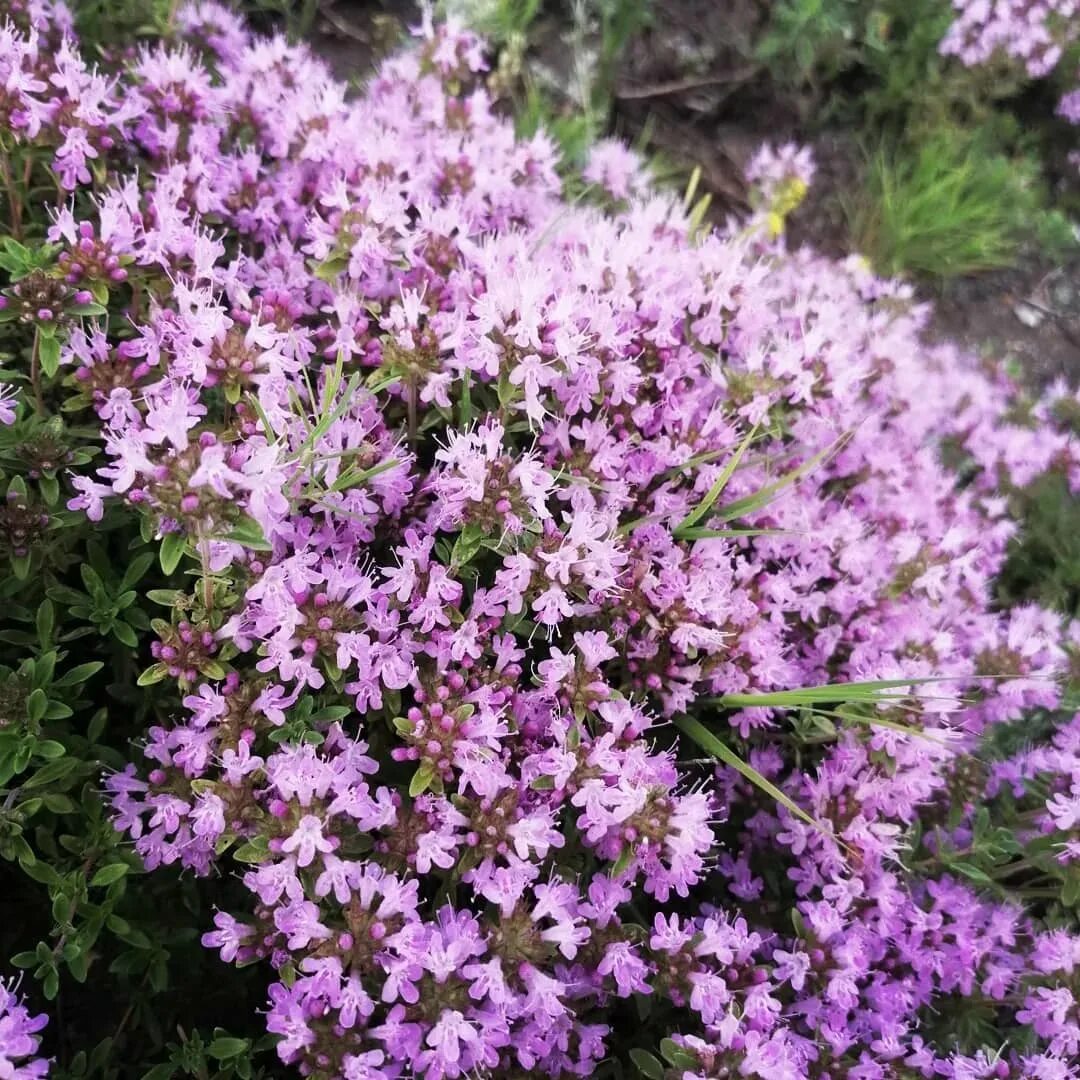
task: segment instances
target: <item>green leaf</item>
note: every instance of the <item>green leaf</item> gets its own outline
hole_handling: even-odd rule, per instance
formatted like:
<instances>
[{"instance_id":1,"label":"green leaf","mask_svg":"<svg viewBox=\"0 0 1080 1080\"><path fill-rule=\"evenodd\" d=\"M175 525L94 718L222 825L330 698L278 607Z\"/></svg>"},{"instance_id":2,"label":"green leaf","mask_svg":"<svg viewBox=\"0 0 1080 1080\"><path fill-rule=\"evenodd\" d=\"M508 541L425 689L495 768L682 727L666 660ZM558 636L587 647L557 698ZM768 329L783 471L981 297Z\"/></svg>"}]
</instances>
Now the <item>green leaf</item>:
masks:
<instances>
[{"instance_id":1,"label":"green leaf","mask_svg":"<svg viewBox=\"0 0 1080 1080\"><path fill-rule=\"evenodd\" d=\"M89 883L91 887L105 886L109 885L123 877L130 871L130 866L125 863L113 863L98 870L91 879Z\"/></svg>"},{"instance_id":2,"label":"green leaf","mask_svg":"<svg viewBox=\"0 0 1080 1080\"><path fill-rule=\"evenodd\" d=\"M258 398L254 395L248 393L247 398L247 402L257 416L262 427L262 431L268 442L274 443L277 438L275 431Z\"/></svg>"},{"instance_id":3,"label":"green leaf","mask_svg":"<svg viewBox=\"0 0 1080 1080\"><path fill-rule=\"evenodd\" d=\"M309 267L317 278L329 284L333 285L338 277L348 266L348 259L343 256L334 256L326 260L313 265L309 261Z\"/></svg>"},{"instance_id":4,"label":"green leaf","mask_svg":"<svg viewBox=\"0 0 1080 1080\"><path fill-rule=\"evenodd\" d=\"M50 650L42 654L33 664L33 684L44 688L52 683L57 657L57 652Z\"/></svg>"},{"instance_id":5,"label":"green leaf","mask_svg":"<svg viewBox=\"0 0 1080 1080\"><path fill-rule=\"evenodd\" d=\"M50 598L63 605L70 606L80 605L88 603L90 599L86 594L67 586L59 585L47 588L47 594Z\"/></svg>"},{"instance_id":6,"label":"green leaf","mask_svg":"<svg viewBox=\"0 0 1080 1080\"><path fill-rule=\"evenodd\" d=\"M664 1080L664 1066L654 1055L640 1048L634 1048L629 1051L630 1058L640 1074L651 1080Z\"/></svg>"},{"instance_id":7,"label":"green leaf","mask_svg":"<svg viewBox=\"0 0 1080 1080\"><path fill-rule=\"evenodd\" d=\"M399 465L398 459L392 458L365 469L357 471L351 468L344 471L327 490L331 492L340 492L354 488L381 474Z\"/></svg>"},{"instance_id":8,"label":"green leaf","mask_svg":"<svg viewBox=\"0 0 1080 1080\"><path fill-rule=\"evenodd\" d=\"M613 866L611 872L612 878L618 878L627 870L634 860L634 850L632 846L627 844L620 853Z\"/></svg>"},{"instance_id":9,"label":"green leaf","mask_svg":"<svg viewBox=\"0 0 1080 1080\"><path fill-rule=\"evenodd\" d=\"M31 722L36 723L40 722L45 716L48 706L48 698L44 690L40 688L36 688L29 695L26 702L26 712Z\"/></svg>"},{"instance_id":10,"label":"green leaf","mask_svg":"<svg viewBox=\"0 0 1080 1080\"><path fill-rule=\"evenodd\" d=\"M268 836L257 836L252 840L243 844L234 851L233 855L238 861L250 863L259 863L264 861L269 857Z\"/></svg>"},{"instance_id":11,"label":"green leaf","mask_svg":"<svg viewBox=\"0 0 1080 1080\"><path fill-rule=\"evenodd\" d=\"M43 795L43 801L47 809L53 813L64 814L75 812L78 808L77 804L72 799L65 795L53 793Z\"/></svg>"},{"instance_id":12,"label":"green leaf","mask_svg":"<svg viewBox=\"0 0 1080 1080\"><path fill-rule=\"evenodd\" d=\"M133 559L122 577L120 587L121 592L132 588L148 571L154 560L154 552L143 552Z\"/></svg>"},{"instance_id":13,"label":"green leaf","mask_svg":"<svg viewBox=\"0 0 1080 1080\"><path fill-rule=\"evenodd\" d=\"M84 983L87 977L90 958L88 952L79 952L67 960L68 968L76 982L80 983Z\"/></svg>"},{"instance_id":14,"label":"green leaf","mask_svg":"<svg viewBox=\"0 0 1080 1080\"><path fill-rule=\"evenodd\" d=\"M410 797L417 797L430 787L436 776L435 767L430 761L425 761L415 772L410 783L409 790Z\"/></svg>"},{"instance_id":15,"label":"green leaf","mask_svg":"<svg viewBox=\"0 0 1080 1080\"><path fill-rule=\"evenodd\" d=\"M956 872L978 884L989 887L993 887L995 883L984 871L969 863L961 862L947 863L948 868Z\"/></svg>"},{"instance_id":16,"label":"green leaf","mask_svg":"<svg viewBox=\"0 0 1080 1080\"><path fill-rule=\"evenodd\" d=\"M266 538L260 525L251 517L243 516L236 523L225 539L253 550L262 551L271 551L272 547Z\"/></svg>"},{"instance_id":17,"label":"green leaf","mask_svg":"<svg viewBox=\"0 0 1080 1080\"><path fill-rule=\"evenodd\" d=\"M886 728L910 736L927 740L946 747L950 744L944 736L923 730L915 726L901 723L872 713L866 714L850 711L831 710L811 707L808 711L814 715L825 717L829 720L838 720L857 723L867 726Z\"/></svg>"},{"instance_id":18,"label":"green leaf","mask_svg":"<svg viewBox=\"0 0 1080 1080\"><path fill-rule=\"evenodd\" d=\"M223 1060L235 1057L247 1051L250 1045L249 1040L232 1037L217 1037L206 1048L206 1053L217 1060Z\"/></svg>"},{"instance_id":19,"label":"green leaf","mask_svg":"<svg viewBox=\"0 0 1080 1080\"><path fill-rule=\"evenodd\" d=\"M1066 907L1075 907L1080 900L1080 876L1073 874L1064 881L1062 887L1060 897L1061 903ZM961 869L961 864L956 864L955 869Z\"/></svg>"},{"instance_id":20,"label":"green leaf","mask_svg":"<svg viewBox=\"0 0 1080 1080\"><path fill-rule=\"evenodd\" d=\"M48 886L57 886L60 882L60 876L52 866L40 860L30 863L20 863L21 868L25 874L33 880Z\"/></svg>"},{"instance_id":21,"label":"green leaf","mask_svg":"<svg viewBox=\"0 0 1080 1080\"><path fill-rule=\"evenodd\" d=\"M35 620L35 624L39 643L42 649L47 649L52 639L53 631L55 627L55 612L51 601L46 599L38 607Z\"/></svg>"},{"instance_id":22,"label":"green leaf","mask_svg":"<svg viewBox=\"0 0 1080 1080\"><path fill-rule=\"evenodd\" d=\"M22 276L35 265L31 250L11 236L5 236L0 242L0 267L8 271L14 279Z\"/></svg>"},{"instance_id":23,"label":"green leaf","mask_svg":"<svg viewBox=\"0 0 1080 1080\"><path fill-rule=\"evenodd\" d=\"M72 757L63 757L52 761L38 770L21 785L24 790L39 788L56 782L76 770L79 766L79 761Z\"/></svg>"},{"instance_id":24,"label":"green leaf","mask_svg":"<svg viewBox=\"0 0 1080 1080\"><path fill-rule=\"evenodd\" d=\"M307 719L312 723L331 723L342 720L353 714L355 710L349 706L339 705L332 705L322 707L311 714Z\"/></svg>"},{"instance_id":25,"label":"green leaf","mask_svg":"<svg viewBox=\"0 0 1080 1080\"><path fill-rule=\"evenodd\" d=\"M100 303L90 303L69 305L66 309L68 313L84 317L99 316L107 313L107 309Z\"/></svg>"},{"instance_id":26,"label":"green leaf","mask_svg":"<svg viewBox=\"0 0 1080 1080\"><path fill-rule=\"evenodd\" d=\"M661 1039L660 1048L661 1056L670 1064L681 1072L693 1072L697 1070L699 1064L695 1056L669 1038Z\"/></svg>"},{"instance_id":27,"label":"green leaf","mask_svg":"<svg viewBox=\"0 0 1080 1080\"><path fill-rule=\"evenodd\" d=\"M168 533L162 538L159 553L160 564L164 573L168 575L173 573L179 564L187 546L187 537L181 533Z\"/></svg>"},{"instance_id":28,"label":"green leaf","mask_svg":"<svg viewBox=\"0 0 1080 1080\"><path fill-rule=\"evenodd\" d=\"M146 596L151 602L168 607L174 607L178 599L183 595L180 590L172 589L153 589L147 591Z\"/></svg>"},{"instance_id":29,"label":"green leaf","mask_svg":"<svg viewBox=\"0 0 1080 1080\"><path fill-rule=\"evenodd\" d=\"M38 340L38 352L41 368L45 375L50 378L54 377L59 369L60 359L60 344L55 336L46 336L43 331Z\"/></svg>"},{"instance_id":30,"label":"green leaf","mask_svg":"<svg viewBox=\"0 0 1080 1080\"><path fill-rule=\"evenodd\" d=\"M91 661L73 667L56 679L53 685L57 687L68 687L80 685L85 682L105 666L101 661Z\"/></svg>"},{"instance_id":31,"label":"green leaf","mask_svg":"<svg viewBox=\"0 0 1080 1080\"><path fill-rule=\"evenodd\" d=\"M82 579L82 583L86 586L86 592L96 599L105 599L109 594L102 577L89 563L83 563L79 568L79 574Z\"/></svg>"},{"instance_id":32,"label":"green leaf","mask_svg":"<svg viewBox=\"0 0 1080 1080\"><path fill-rule=\"evenodd\" d=\"M104 732L107 724L108 715L106 709L100 709L93 716L88 727L86 736L88 741L93 744L99 740Z\"/></svg>"},{"instance_id":33,"label":"green leaf","mask_svg":"<svg viewBox=\"0 0 1080 1080\"><path fill-rule=\"evenodd\" d=\"M470 523L465 526L455 541L451 554L451 567L458 568L465 566L474 558L481 548L486 532L483 526L475 523Z\"/></svg>"},{"instance_id":34,"label":"green leaf","mask_svg":"<svg viewBox=\"0 0 1080 1080\"><path fill-rule=\"evenodd\" d=\"M168 667L162 663L156 663L143 671L139 676L136 682L137 686L142 687L152 685L165 679L168 673Z\"/></svg>"},{"instance_id":35,"label":"green leaf","mask_svg":"<svg viewBox=\"0 0 1080 1080\"><path fill-rule=\"evenodd\" d=\"M142 931L132 926L124 919L115 915L108 915L105 924L111 932L124 942L140 949L148 949L152 947L152 943L147 935Z\"/></svg>"},{"instance_id":36,"label":"green leaf","mask_svg":"<svg viewBox=\"0 0 1080 1080\"><path fill-rule=\"evenodd\" d=\"M55 476L51 476L43 474L38 477L38 485L45 503L50 506L55 506L59 499L59 483Z\"/></svg>"}]
</instances>

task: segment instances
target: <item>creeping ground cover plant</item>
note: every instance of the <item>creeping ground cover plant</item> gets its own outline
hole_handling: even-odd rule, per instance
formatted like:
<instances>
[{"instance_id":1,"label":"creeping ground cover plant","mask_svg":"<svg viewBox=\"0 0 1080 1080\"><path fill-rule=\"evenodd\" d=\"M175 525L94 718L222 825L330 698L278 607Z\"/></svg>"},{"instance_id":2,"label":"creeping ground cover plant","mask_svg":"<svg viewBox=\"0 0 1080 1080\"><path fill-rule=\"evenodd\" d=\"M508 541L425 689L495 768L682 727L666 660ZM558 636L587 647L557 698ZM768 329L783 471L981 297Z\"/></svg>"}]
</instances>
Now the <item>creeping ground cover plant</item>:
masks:
<instances>
[{"instance_id":1,"label":"creeping ground cover plant","mask_svg":"<svg viewBox=\"0 0 1080 1080\"><path fill-rule=\"evenodd\" d=\"M987 67L1003 75L1019 74L1029 80L1049 79L1063 90L1055 109L1055 114L1070 124L1080 124L1080 4L1075 0L952 0L955 17L940 44L941 53L956 57L967 67ZM1070 163L1080 168L1080 149L1070 154Z\"/></svg>"},{"instance_id":2,"label":"creeping ground cover plant","mask_svg":"<svg viewBox=\"0 0 1080 1080\"><path fill-rule=\"evenodd\" d=\"M519 141L487 96L484 43L456 24L429 24L353 98L304 47L252 35L228 10L206 3L181 6L158 40L88 58L61 3L20 0L0 27L0 107L5 205L0 550L7 563L0 659L0 881L21 880L57 922L41 943L28 924L0 989L0 1078L124 1073L142 998L167 986L178 915L211 964L242 966L284 1075L363 1080L473 1076L1063 1080L1080 1072L1080 720L1068 707L1080 667L1080 626L997 585L1023 531L1024 490L1051 475L1080 488L1079 397L1063 384L1036 396L959 349L920 340L926 314L906 286L873 278L861 263L786 252L775 237L814 169L795 147L765 150L750 171L760 191L753 220L709 232L615 143L601 143L569 200L547 135ZM106 988L123 976L136 996L103 1050L72 1046L60 1008L71 982ZM205 1053L244 1079L257 1039L216 1035ZM139 913L133 891L156 888L157 913Z\"/></svg>"}]
</instances>

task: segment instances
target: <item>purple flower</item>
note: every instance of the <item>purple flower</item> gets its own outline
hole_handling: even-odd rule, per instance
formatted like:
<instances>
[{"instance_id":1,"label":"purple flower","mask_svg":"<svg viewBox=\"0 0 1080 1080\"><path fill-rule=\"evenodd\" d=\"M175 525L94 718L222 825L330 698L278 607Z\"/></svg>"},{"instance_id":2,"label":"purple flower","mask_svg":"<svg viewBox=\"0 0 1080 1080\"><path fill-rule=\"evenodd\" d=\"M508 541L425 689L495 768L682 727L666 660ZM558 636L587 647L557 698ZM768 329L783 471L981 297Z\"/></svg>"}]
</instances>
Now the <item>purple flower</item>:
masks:
<instances>
[{"instance_id":1,"label":"purple flower","mask_svg":"<svg viewBox=\"0 0 1080 1080\"><path fill-rule=\"evenodd\" d=\"M72 43L46 51L38 35L0 27L7 126L80 195L53 216L66 289L108 290L149 277L126 321L71 330L60 356L100 431L103 453L72 479L71 511L139 515L147 534L185 553L176 581L198 563L227 606L203 612L198 602L155 624L152 673L175 683L178 713L145 732L143 774L131 766L107 778L115 822L145 862L211 874L243 862L244 910L216 913L202 940L228 963L264 962L276 971L266 1019L282 1060L306 1074L392 1080L410 1071L433 1080L482 1073L588 1077L622 1050L630 996L684 1029L669 1033L647 1019L633 1045L672 1036L683 1075L706 1077L1066 1076L1080 1050L1074 983L1080 934L1043 926L1040 909L995 895L979 874L1012 876L1012 845L979 816L1005 814L1025 873L1059 883L1077 858L1080 722L1061 714L1059 676L1080 655L1080 631L1033 604L998 610L994 587L1016 533L1018 492L1047 474L1080 489L1074 390L1056 385L1034 399L956 348L922 341L926 313L907 286L769 240L741 224L693 237L682 206L649 187L639 161L613 141L596 146L585 174L614 198L608 211L565 201L548 136L519 141L482 84L483 43L456 25L427 23L354 99L305 48L251 36L232 13L202 1L177 10L178 41L148 47L115 79L89 69ZM1046 28L1074 0L1046 0L1019 35L1016 5L959 3L952 43L972 63L988 48L1041 70L1065 43ZM814 174L806 151L783 145L755 156L756 224L781 222ZM795 713L754 699L791 688L874 679L911 687L906 697ZM963 1054L928 1037L960 1011L991 1002L1007 1050ZM1001 761L986 752L1001 725L1023 724L1037 708L1054 730ZM711 760L675 727L692 715L755 772ZM984 871L978 861L989 834L1002 855ZM14 395L2 394L0 422L15 419ZM962 484L938 450L966 461ZM749 777L762 777L788 801L766 797Z\"/></svg>"},{"instance_id":2,"label":"purple flower","mask_svg":"<svg viewBox=\"0 0 1080 1080\"><path fill-rule=\"evenodd\" d=\"M17 995L17 987L0 981L0 1076L7 1080L38 1080L48 1074L50 1062L37 1056L40 1040L38 1034L46 1025L49 1019L43 1014L33 1016Z\"/></svg>"},{"instance_id":3,"label":"purple flower","mask_svg":"<svg viewBox=\"0 0 1080 1080\"><path fill-rule=\"evenodd\" d=\"M8 386L0 386L0 424L11 426L15 421L18 404L18 393L16 388Z\"/></svg>"}]
</instances>

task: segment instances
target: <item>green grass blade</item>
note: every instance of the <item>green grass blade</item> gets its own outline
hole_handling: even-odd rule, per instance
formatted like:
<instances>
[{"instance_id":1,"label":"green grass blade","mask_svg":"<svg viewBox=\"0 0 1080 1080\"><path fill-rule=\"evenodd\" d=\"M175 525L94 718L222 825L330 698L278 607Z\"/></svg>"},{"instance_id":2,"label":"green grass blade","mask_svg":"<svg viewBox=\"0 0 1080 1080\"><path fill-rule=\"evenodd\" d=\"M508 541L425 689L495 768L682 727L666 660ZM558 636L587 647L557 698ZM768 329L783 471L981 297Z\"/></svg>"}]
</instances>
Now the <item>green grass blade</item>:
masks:
<instances>
[{"instance_id":1,"label":"green grass blade","mask_svg":"<svg viewBox=\"0 0 1080 1080\"><path fill-rule=\"evenodd\" d=\"M772 707L785 708L811 706L816 704L904 700L913 696L908 693L891 693L890 691L936 681L946 681L955 678L950 676L894 679L828 684L818 686L761 693L729 694L707 699L711 703L731 708L760 707Z\"/></svg>"},{"instance_id":2,"label":"green grass blade","mask_svg":"<svg viewBox=\"0 0 1080 1080\"><path fill-rule=\"evenodd\" d=\"M692 206L697 189L701 179L702 171L700 165L695 165L688 182L683 199L683 208L684 212L688 212Z\"/></svg>"},{"instance_id":3,"label":"green grass blade","mask_svg":"<svg viewBox=\"0 0 1080 1080\"><path fill-rule=\"evenodd\" d=\"M700 453L691 457L681 464L673 466L662 474L665 478L674 477L699 464L707 463L725 455L730 451L726 449L719 449Z\"/></svg>"},{"instance_id":4,"label":"green grass blade","mask_svg":"<svg viewBox=\"0 0 1080 1080\"><path fill-rule=\"evenodd\" d=\"M838 453L853 435L850 431L839 437L836 441L778 480L721 508L716 515L720 521L729 521L764 507L782 490L798 482L829 458Z\"/></svg>"},{"instance_id":5,"label":"green grass blade","mask_svg":"<svg viewBox=\"0 0 1080 1080\"><path fill-rule=\"evenodd\" d=\"M354 374L349 380L338 404L333 410L320 416L299 448L296 455L298 460L326 434L337 420L351 407L355 396L360 384L360 378L359 374ZM334 398L327 394L325 407L328 408ZM335 386L340 385L340 380L335 380Z\"/></svg>"},{"instance_id":6,"label":"green grass blade","mask_svg":"<svg viewBox=\"0 0 1080 1080\"><path fill-rule=\"evenodd\" d=\"M328 488L329 492L340 492L359 485L393 468L399 464L398 460L392 458L363 470L356 472L349 471L341 476Z\"/></svg>"},{"instance_id":7,"label":"green grass blade","mask_svg":"<svg viewBox=\"0 0 1080 1080\"><path fill-rule=\"evenodd\" d=\"M739 528L725 529L689 528L678 532L678 539L690 540L777 535L797 535L790 530L760 528Z\"/></svg>"},{"instance_id":8,"label":"green grass blade","mask_svg":"<svg viewBox=\"0 0 1080 1080\"><path fill-rule=\"evenodd\" d=\"M681 716L674 719L676 726L704 750L719 760L738 771L741 775L784 807L792 814L813 827L838 844L842 844L831 830L808 814L775 785L736 754L722 741L697 720L687 716Z\"/></svg>"},{"instance_id":9,"label":"green grass blade","mask_svg":"<svg viewBox=\"0 0 1080 1080\"><path fill-rule=\"evenodd\" d=\"M248 402L255 412L263 428L264 435L268 443L272 444L278 442L279 436L275 431L268 418L256 395L248 393L247 398Z\"/></svg>"},{"instance_id":10,"label":"green grass blade","mask_svg":"<svg viewBox=\"0 0 1080 1080\"><path fill-rule=\"evenodd\" d=\"M694 526L707 514L723 491L757 433L759 424L754 426L736 449L699 505L687 514L674 530L674 535L679 538L681 532Z\"/></svg>"},{"instance_id":11,"label":"green grass blade","mask_svg":"<svg viewBox=\"0 0 1080 1080\"><path fill-rule=\"evenodd\" d=\"M948 740L919 728L881 717L867 716L814 707L810 710L815 714L825 716L829 718L875 727L881 727L914 737L918 737L945 747L949 745Z\"/></svg>"},{"instance_id":12,"label":"green grass blade","mask_svg":"<svg viewBox=\"0 0 1080 1080\"><path fill-rule=\"evenodd\" d=\"M459 404L459 421L461 429L467 430L472 422L473 410L471 392L471 371L467 370L463 373L461 393Z\"/></svg>"}]
</instances>

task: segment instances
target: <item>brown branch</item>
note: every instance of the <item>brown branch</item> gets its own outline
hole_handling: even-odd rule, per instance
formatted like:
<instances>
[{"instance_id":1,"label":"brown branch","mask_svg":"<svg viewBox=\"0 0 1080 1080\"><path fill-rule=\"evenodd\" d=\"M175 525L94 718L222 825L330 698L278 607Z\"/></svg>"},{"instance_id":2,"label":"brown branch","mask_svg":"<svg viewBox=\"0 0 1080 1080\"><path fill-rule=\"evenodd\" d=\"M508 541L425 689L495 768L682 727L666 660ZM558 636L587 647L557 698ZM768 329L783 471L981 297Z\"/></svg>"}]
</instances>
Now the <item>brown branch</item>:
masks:
<instances>
[{"instance_id":1,"label":"brown branch","mask_svg":"<svg viewBox=\"0 0 1080 1080\"><path fill-rule=\"evenodd\" d=\"M671 95L718 85L726 86L746 82L760 70L759 65L748 65L727 74L698 77L690 77L666 82L616 88L614 95L618 100L638 100Z\"/></svg>"}]
</instances>

